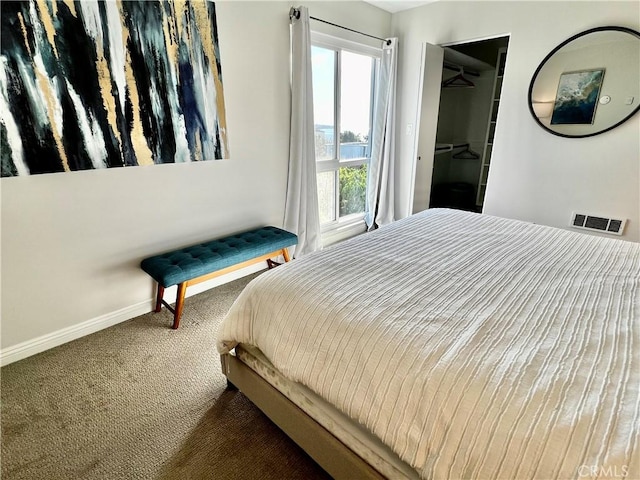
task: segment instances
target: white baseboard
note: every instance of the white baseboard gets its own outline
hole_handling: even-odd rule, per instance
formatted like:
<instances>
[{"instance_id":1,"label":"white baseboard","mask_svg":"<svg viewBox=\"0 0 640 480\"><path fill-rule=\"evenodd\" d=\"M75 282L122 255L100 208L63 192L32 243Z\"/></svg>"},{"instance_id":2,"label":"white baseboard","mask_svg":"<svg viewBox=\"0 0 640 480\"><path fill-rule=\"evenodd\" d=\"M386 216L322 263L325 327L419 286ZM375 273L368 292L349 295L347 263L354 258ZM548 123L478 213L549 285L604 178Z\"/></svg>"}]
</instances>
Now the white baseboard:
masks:
<instances>
[{"instance_id":1,"label":"white baseboard","mask_svg":"<svg viewBox=\"0 0 640 480\"><path fill-rule=\"evenodd\" d=\"M150 312L155 308L155 297L144 301L56 331L0 350L0 366L4 366L93 333ZM189 297L209 289L265 269L266 265L261 262L223 276L193 286L188 289L185 296ZM172 287L165 290L165 300L169 303L174 303L177 287Z\"/></svg>"},{"instance_id":2,"label":"white baseboard","mask_svg":"<svg viewBox=\"0 0 640 480\"><path fill-rule=\"evenodd\" d=\"M148 312L153 309L154 303L151 299L131 306L112 312L94 318L21 343L4 349L0 353L0 365L4 366L17 361L90 334L130 319Z\"/></svg>"}]
</instances>

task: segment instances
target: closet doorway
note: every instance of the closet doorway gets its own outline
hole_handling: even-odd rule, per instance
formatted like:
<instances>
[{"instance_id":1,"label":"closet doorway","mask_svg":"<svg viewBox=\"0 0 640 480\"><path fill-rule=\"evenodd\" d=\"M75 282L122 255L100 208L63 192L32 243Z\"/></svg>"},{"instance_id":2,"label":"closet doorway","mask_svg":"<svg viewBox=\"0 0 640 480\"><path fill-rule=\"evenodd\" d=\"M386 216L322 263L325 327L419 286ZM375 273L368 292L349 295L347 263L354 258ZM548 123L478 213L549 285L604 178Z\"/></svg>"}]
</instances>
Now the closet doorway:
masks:
<instances>
[{"instance_id":1,"label":"closet doorway","mask_svg":"<svg viewBox=\"0 0 640 480\"><path fill-rule=\"evenodd\" d=\"M491 39L442 47L425 45L424 80L414 187L413 213L432 207L442 207L481 212L491 163L491 159L509 38L505 36ZM440 75L433 75L438 66Z\"/></svg>"}]
</instances>

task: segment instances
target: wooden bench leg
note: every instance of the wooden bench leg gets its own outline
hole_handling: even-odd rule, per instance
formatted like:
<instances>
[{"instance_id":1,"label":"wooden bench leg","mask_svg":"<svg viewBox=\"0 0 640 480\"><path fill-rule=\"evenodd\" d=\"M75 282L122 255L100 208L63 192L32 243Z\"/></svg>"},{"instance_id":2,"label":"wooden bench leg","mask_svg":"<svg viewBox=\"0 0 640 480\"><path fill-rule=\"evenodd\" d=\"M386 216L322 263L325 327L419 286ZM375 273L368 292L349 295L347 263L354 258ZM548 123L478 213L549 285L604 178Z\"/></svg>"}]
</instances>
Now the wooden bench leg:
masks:
<instances>
[{"instance_id":1,"label":"wooden bench leg","mask_svg":"<svg viewBox=\"0 0 640 480\"><path fill-rule=\"evenodd\" d=\"M280 253L283 257L285 262L289 262L291 260L290 259L287 248L283 248ZM282 265L279 263L274 261L269 258L269 259L265 260L267 261L268 269L271 269L276 267L277 266Z\"/></svg>"},{"instance_id":2,"label":"wooden bench leg","mask_svg":"<svg viewBox=\"0 0 640 480\"><path fill-rule=\"evenodd\" d=\"M164 288L159 282L157 285L157 295L156 300L155 311L156 313L161 311L164 292Z\"/></svg>"},{"instance_id":3,"label":"wooden bench leg","mask_svg":"<svg viewBox=\"0 0 640 480\"><path fill-rule=\"evenodd\" d=\"M163 304L168 310L174 314L172 329L178 329L183 309L186 290L187 286L196 284L237 270L248 266L260 261L267 261L270 269L280 264L272 261L270 257L282 255L285 262L289 262L290 258L287 247L283 249L258 257L240 263L199 277L184 281L183 283L178 284L175 306L171 306L168 302L164 300L165 287L157 282L157 294L156 299L155 312L160 312Z\"/></svg>"},{"instance_id":4,"label":"wooden bench leg","mask_svg":"<svg viewBox=\"0 0 640 480\"><path fill-rule=\"evenodd\" d=\"M182 313L185 295L187 283L183 282L178 285L175 307L174 315L174 319L172 327L173 329L177 329L179 326L180 318Z\"/></svg>"}]
</instances>

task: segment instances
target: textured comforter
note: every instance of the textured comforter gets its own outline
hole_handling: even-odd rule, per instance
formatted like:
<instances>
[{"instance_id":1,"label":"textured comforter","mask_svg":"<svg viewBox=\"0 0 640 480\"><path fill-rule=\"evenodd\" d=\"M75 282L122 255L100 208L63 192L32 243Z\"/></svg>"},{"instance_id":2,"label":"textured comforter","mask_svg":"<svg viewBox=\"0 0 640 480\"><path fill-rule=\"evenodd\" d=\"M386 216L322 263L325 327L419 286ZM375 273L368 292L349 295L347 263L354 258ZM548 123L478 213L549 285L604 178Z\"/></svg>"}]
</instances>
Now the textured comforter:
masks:
<instances>
[{"instance_id":1,"label":"textured comforter","mask_svg":"<svg viewBox=\"0 0 640 480\"><path fill-rule=\"evenodd\" d=\"M435 208L257 276L242 293L219 328L218 351L228 353L238 342L256 345L285 376L308 387L375 434L426 479L640 478L638 426L640 422L640 245L488 216Z\"/></svg>"}]
</instances>

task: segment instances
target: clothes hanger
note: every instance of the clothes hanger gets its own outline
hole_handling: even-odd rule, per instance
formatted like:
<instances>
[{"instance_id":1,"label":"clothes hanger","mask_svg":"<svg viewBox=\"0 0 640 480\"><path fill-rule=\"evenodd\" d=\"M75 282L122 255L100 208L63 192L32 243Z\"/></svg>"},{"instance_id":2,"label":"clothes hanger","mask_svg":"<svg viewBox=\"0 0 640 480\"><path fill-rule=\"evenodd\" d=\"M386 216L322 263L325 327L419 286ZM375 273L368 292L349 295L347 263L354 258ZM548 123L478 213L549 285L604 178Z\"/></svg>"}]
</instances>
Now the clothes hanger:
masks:
<instances>
[{"instance_id":1,"label":"clothes hanger","mask_svg":"<svg viewBox=\"0 0 640 480\"><path fill-rule=\"evenodd\" d=\"M442 82L442 87L447 88L471 88L475 87L474 83L464 77L464 72L461 66L458 74Z\"/></svg>"}]
</instances>

